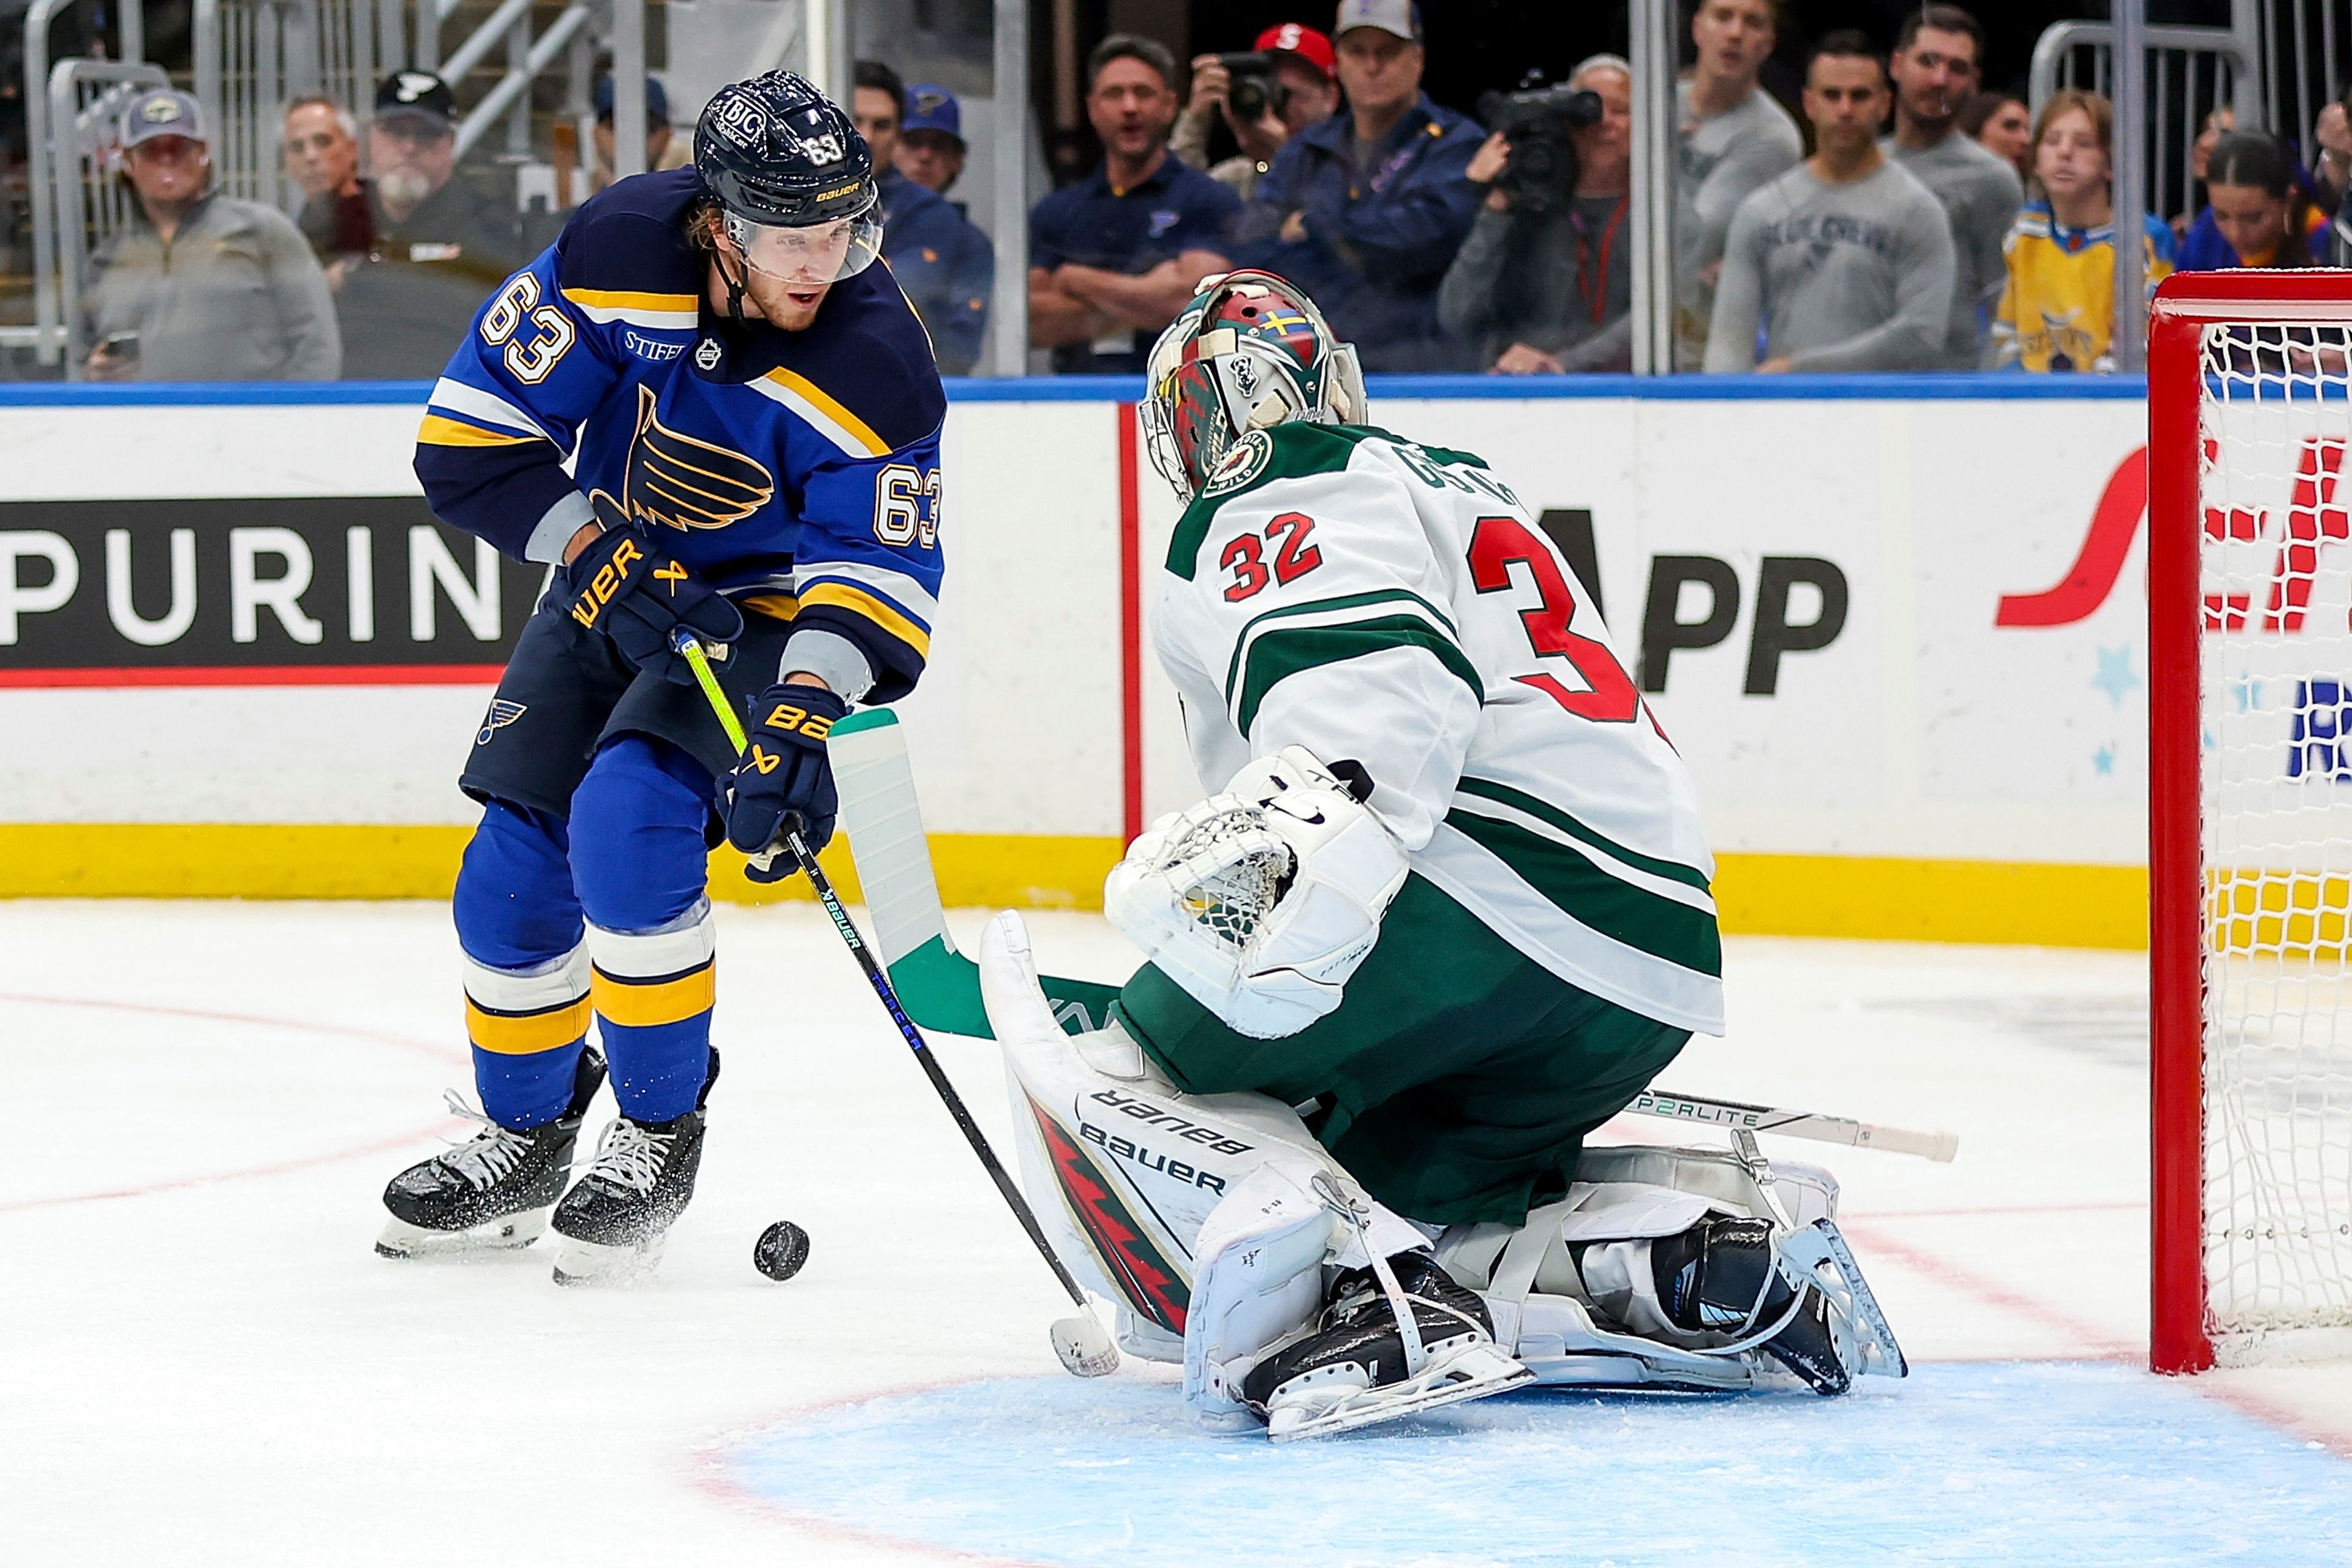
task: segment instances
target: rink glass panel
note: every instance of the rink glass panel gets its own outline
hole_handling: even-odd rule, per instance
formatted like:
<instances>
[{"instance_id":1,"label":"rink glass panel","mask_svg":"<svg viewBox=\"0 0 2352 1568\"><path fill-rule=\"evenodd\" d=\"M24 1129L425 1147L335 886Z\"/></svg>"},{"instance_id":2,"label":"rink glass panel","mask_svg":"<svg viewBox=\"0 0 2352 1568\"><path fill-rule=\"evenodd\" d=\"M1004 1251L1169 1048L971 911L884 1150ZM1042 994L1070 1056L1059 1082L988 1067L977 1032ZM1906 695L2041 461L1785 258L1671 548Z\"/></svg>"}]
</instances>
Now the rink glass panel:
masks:
<instances>
[{"instance_id":1,"label":"rink glass panel","mask_svg":"<svg viewBox=\"0 0 2352 1568\"><path fill-rule=\"evenodd\" d=\"M2200 342L2200 773L2204 941L2202 1250L2208 1330L2221 1362L2340 1352L2352 1321L2352 1018L2346 958L2352 937L2352 476L2344 472L2352 438L2352 328L2231 321L2203 326Z\"/></svg>"}]
</instances>

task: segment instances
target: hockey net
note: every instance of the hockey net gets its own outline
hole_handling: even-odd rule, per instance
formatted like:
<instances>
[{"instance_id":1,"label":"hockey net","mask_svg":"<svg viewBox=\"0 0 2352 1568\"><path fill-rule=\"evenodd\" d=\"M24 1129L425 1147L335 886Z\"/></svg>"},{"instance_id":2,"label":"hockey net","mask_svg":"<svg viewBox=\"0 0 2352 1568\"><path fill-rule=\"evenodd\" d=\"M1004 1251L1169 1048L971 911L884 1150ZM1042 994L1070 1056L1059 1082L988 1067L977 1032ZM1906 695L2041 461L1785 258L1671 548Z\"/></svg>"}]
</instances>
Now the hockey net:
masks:
<instances>
[{"instance_id":1,"label":"hockey net","mask_svg":"<svg viewBox=\"0 0 2352 1568\"><path fill-rule=\"evenodd\" d=\"M2231 272L2171 279L2158 296L2150 336L2151 922L2154 1020L2154 1288L2151 1358L2158 1370L2352 1355L2352 274Z\"/></svg>"}]
</instances>

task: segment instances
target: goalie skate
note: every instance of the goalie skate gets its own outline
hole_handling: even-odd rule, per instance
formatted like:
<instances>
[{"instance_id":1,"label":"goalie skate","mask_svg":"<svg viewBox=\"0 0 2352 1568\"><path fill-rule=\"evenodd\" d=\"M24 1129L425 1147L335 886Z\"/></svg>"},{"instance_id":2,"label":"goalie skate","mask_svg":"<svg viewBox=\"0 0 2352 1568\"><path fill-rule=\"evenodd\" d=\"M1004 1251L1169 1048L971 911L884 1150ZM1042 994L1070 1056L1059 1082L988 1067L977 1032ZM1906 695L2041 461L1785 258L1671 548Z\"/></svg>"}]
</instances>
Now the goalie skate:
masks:
<instances>
[{"instance_id":1,"label":"goalie skate","mask_svg":"<svg viewBox=\"0 0 2352 1568\"><path fill-rule=\"evenodd\" d=\"M1425 1251L1341 1274L1318 1324L1271 1347L1244 1380L1244 1399L1265 1418L1269 1438L1282 1442L1329 1436L1489 1395L1533 1381L1533 1372L1495 1343L1486 1310L1476 1295L1454 1283Z\"/></svg>"},{"instance_id":2,"label":"goalie skate","mask_svg":"<svg viewBox=\"0 0 2352 1568\"><path fill-rule=\"evenodd\" d=\"M450 1113L481 1123L481 1130L470 1140L404 1170L387 1185L383 1197L389 1217L374 1246L379 1256L399 1258L462 1257L528 1247L547 1228L550 1212L562 1195L585 1110L605 1079L605 1063L593 1049L582 1052L571 1102L556 1121L522 1131L505 1128L466 1105L452 1090L446 1096Z\"/></svg>"}]
</instances>

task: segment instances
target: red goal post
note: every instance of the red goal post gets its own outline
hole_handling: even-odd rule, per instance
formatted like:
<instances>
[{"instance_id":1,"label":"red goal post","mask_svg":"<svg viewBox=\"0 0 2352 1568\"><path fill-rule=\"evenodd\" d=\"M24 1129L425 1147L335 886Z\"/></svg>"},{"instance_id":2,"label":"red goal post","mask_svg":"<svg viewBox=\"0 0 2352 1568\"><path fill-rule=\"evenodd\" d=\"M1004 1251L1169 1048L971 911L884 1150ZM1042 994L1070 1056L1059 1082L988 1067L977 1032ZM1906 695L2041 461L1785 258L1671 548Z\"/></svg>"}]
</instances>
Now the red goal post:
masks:
<instances>
[{"instance_id":1,"label":"red goal post","mask_svg":"<svg viewBox=\"0 0 2352 1568\"><path fill-rule=\"evenodd\" d=\"M2154 299L2148 345L2152 1269L2151 1365L2161 1373L2196 1372L2221 1363L2352 1355L2352 470L2344 455L2352 443L2352 272L2238 270L2168 278Z\"/></svg>"}]
</instances>

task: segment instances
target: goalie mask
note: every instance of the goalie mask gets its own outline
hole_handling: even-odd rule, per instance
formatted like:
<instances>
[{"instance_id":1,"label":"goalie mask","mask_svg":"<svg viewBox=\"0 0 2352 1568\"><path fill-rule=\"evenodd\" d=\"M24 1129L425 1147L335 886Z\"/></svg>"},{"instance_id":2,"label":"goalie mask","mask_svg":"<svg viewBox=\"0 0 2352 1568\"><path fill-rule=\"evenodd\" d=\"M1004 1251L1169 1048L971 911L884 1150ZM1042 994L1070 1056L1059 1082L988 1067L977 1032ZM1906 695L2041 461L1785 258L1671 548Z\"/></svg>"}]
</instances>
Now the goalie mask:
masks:
<instances>
[{"instance_id":1,"label":"goalie mask","mask_svg":"<svg viewBox=\"0 0 2352 1568\"><path fill-rule=\"evenodd\" d=\"M1243 270L1204 278L1192 300L1154 343L1147 364L1147 395L1140 412L1153 466L1188 503L1244 433L1296 420L1324 424L1360 423L1368 414L1362 379L1354 345L1339 342L1306 291L1268 271Z\"/></svg>"}]
</instances>

